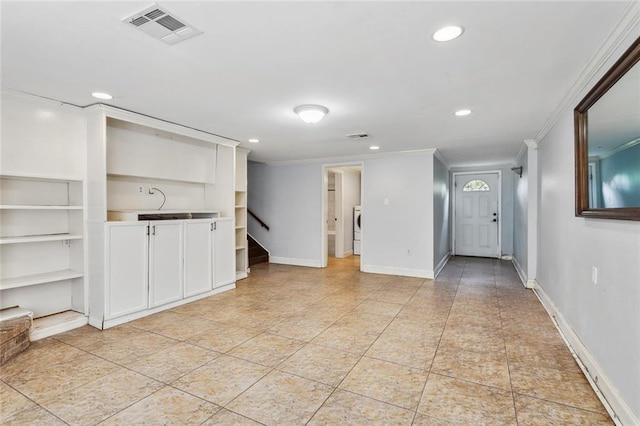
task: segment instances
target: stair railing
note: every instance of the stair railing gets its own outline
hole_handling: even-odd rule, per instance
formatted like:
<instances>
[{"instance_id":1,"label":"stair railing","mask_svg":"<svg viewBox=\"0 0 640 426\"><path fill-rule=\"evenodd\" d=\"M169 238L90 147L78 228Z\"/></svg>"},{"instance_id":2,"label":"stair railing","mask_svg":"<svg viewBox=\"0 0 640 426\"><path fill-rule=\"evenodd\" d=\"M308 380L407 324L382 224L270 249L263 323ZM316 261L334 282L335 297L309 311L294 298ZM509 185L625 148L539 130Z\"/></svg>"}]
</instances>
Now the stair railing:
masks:
<instances>
[{"instance_id":1,"label":"stair railing","mask_svg":"<svg viewBox=\"0 0 640 426\"><path fill-rule=\"evenodd\" d=\"M247 209L248 214L254 218L260 225L268 231L270 230L269 226L263 221L254 213L251 210Z\"/></svg>"}]
</instances>

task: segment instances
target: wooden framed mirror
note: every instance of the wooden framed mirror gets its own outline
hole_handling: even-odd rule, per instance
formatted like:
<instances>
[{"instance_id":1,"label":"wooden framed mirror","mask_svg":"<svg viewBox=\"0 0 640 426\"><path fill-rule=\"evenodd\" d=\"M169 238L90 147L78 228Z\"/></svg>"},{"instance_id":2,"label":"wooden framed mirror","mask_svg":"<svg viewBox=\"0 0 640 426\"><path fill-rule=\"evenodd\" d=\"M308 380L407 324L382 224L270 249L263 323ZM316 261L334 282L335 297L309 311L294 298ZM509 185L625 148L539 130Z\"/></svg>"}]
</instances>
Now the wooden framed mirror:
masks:
<instances>
[{"instance_id":1,"label":"wooden framed mirror","mask_svg":"<svg viewBox=\"0 0 640 426\"><path fill-rule=\"evenodd\" d=\"M631 46L576 107L574 111L576 199L576 216L607 219L640 220L640 37Z\"/></svg>"}]
</instances>

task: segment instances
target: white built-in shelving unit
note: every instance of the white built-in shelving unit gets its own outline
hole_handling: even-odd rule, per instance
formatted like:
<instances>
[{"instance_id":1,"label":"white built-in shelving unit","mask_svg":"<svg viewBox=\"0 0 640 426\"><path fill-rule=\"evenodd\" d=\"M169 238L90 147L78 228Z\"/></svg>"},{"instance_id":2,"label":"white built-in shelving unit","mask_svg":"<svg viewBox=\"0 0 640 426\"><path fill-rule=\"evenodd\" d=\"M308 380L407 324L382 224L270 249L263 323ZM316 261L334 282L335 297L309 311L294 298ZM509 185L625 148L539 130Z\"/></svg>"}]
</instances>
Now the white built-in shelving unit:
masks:
<instances>
[{"instance_id":1,"label":"white built-in shelving unit","mask_svg":"<svg viewBox=\"0 0 640 426\"><path fill-rule=\"evenodd\" d=\"M39 327L42 318L55 329L67 329L87 322L86 287L84 277L84 211L83 202L84 182L81 177L55 177L27 174L1 174L0 179L0 293L3 307L19 306L33 312L40 336L31 336L35 338L48 336L47 328Z\"/></svg>"},{"instance_id":2,"label":"white built-in shelving unit","mask_svg":"<svg viewBox=\"0 0 640 426\"><path fill-rule=\"evenodd\" d=\"M8 90L2 89L0 168L0 307L5 312L33 312L34 323L31 330L31 341L87 324L88 318L86 203L86 117L81 108Z\"/></svg>"},{"instance_id":3,"label":"white built-in shelving unit","mask_svg":"<svg viewBox=\"0 0 640 426\"><path fill-rule=\"evenodd\" d=\"M2 89L0 168L0 311L5 312L32 312L34 320L30 338L34 340L87 324L102 329L233 288L237 278L238 232L246 228L246 214L238 216L237 206L246 206L246 183L244 198L236 196L236 142L212 134L104 105L83 108ZM177 214L180 219L170 220L109 218L108 211L154 212L159 211ZM129 256L122 254L140 247ZM246 271L246 260L239 268Z\"/></svg>"},{"instance_id":4,"label":"white built-in shelving unit","mask_svg":"<svg viewBox=\"0 0 640 426\"><path fill-rule=\"evenodd\" d=\"M235 258L236 268L236 279L242 279L248 277L248 253L247 230L247 158L250 151L242 148L236 148L235 169L235 228L236 254Z\"/></svg>"},{"instance_id":5,"label":"white built-in shelving unit","mask_svg":"<svg viewBox=\"0 0 640 426\"><path fill-rule=\"evenodd\" d=\"M102 105L88 108L89 142L87 156L89 194L88 229L90 244L90 324L98 328L106 328L223 291L235 288L234 191L235 152L237 143L217 136L142 115Z\"/></svg>"}]
</instances>

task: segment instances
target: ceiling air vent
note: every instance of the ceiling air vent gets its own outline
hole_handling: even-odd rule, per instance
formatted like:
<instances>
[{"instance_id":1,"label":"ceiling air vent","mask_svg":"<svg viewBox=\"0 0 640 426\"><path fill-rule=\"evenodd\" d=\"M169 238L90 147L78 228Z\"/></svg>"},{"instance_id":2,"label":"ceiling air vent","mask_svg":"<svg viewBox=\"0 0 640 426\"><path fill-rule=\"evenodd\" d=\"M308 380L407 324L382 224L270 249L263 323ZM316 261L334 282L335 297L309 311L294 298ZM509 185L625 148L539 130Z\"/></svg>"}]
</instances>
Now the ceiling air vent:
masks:
<instances>
[{"instance_id":1,"label":"ceiling air vent","mask_svg":"<svg viewBox=\"0 0 640 426\"><path fill-rule=\"evenodd\" d=\"M370 138L370 135L366 133L355 133L346 135L348 138L355 140L360 140Z\"/></svg>"},{"instance_id":2,"label":"ceiling air vent","mask_svg":"<svg viewBox=\"0 0 640 426\"><path fill-rule=\"evenodd\" d=\"M176 16L157 4L151 6L122 20L123 23L130 25L147 34L168 44L172 45L196 36L203 32L189 24L184 20Z\"/></svg>"}]
</instances>

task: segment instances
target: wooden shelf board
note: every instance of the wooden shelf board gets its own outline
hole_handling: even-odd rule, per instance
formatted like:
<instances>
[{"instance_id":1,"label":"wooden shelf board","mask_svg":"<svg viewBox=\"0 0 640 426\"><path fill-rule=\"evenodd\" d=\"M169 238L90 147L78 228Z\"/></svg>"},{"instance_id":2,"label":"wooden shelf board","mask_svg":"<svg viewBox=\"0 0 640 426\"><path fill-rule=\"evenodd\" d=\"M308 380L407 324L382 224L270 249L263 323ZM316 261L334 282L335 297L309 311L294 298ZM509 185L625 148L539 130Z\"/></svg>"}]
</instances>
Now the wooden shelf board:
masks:
<instances>
[{"instance_id":1,"label":"wooden shelf board","mask_svg":"<svg viewBox=\"0 0 640 426\"><path fill-rule=\"evenodd\" d=\"M179 179L175 179L158 176L150 176L134 175L119 173L107 173L107 178L112 177L119 178L138 178L157 181L168 182L177 182L195 184L214 185L216 182L206 181L193 180Z\"/></svg>"},{"instance_id":2,"label":"wooden shelf board","mask_svg":"<svg viewBox=\"0 0 640 426\"><path fill-rule=\"evenodd\" d=\"M54 271L46 273L33 274L17 277L0 279L0 290L4 290L54 282L83 277L84 273L68 269L66 270Z\"/></svg>"},{"instance_id":3,"label":"wooden shelf board","mask_svg":"<svg viewBox=\"0 0 640 426\"><path fill-rule=\"evenodd\" d=\"M81 313L69 310L56 314L34 319L30 334L30 340L33 341L41 339L88 324L88 317Z\"/></svg>"},{"instance_id":4,"label":"wooden shelf board","mask_svg":"<svg viewBox=\"0 0 640 426\"><path fill-rule=\"evenodd\" d=\"M39 235L35 236L13 237L6 237L0 238L0 245L7 244L27 243L44 242L55 241L74 240L83 239L82 235L70 234L55 234L53 235Z\"/></svg>"}]
</instances>

